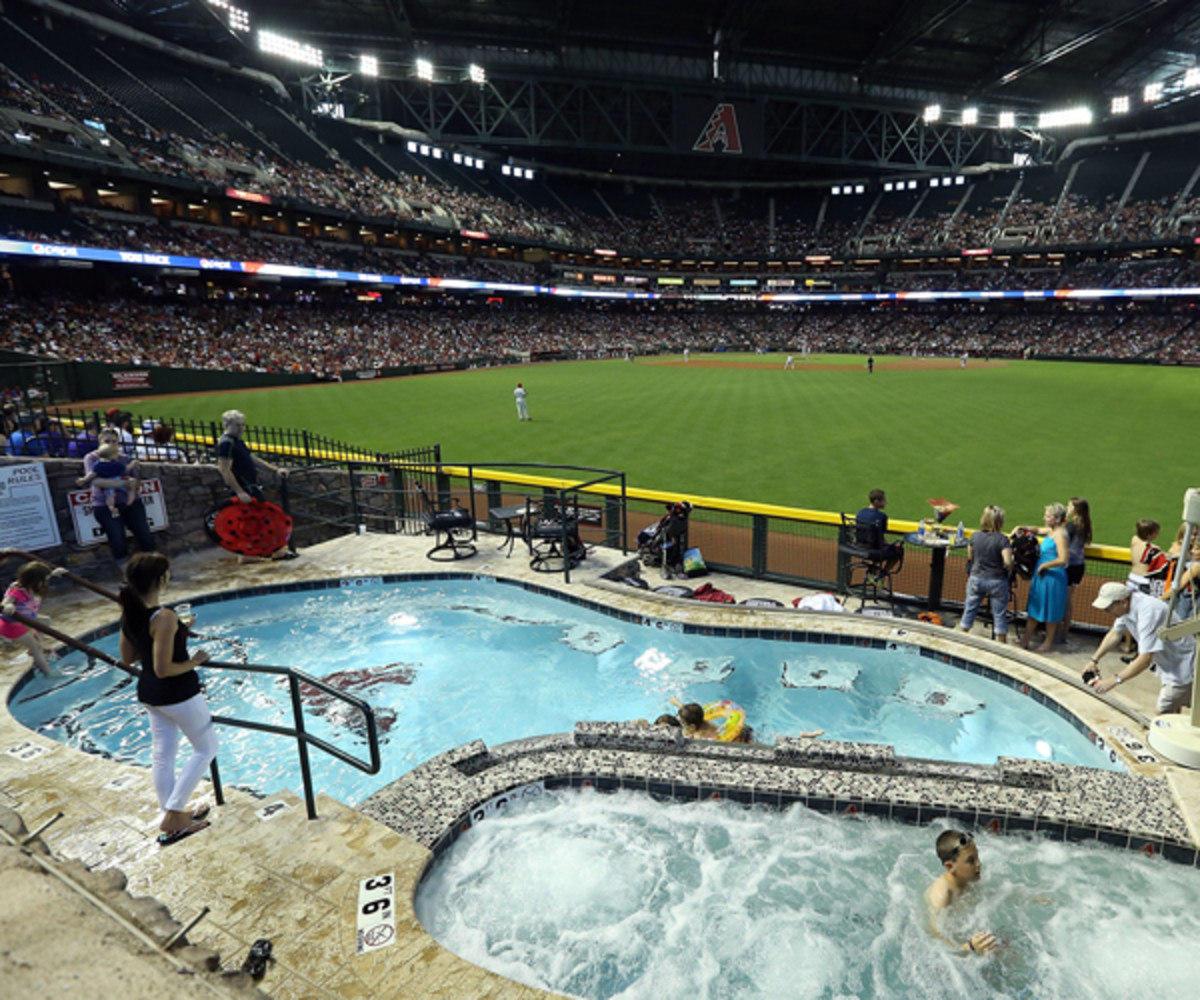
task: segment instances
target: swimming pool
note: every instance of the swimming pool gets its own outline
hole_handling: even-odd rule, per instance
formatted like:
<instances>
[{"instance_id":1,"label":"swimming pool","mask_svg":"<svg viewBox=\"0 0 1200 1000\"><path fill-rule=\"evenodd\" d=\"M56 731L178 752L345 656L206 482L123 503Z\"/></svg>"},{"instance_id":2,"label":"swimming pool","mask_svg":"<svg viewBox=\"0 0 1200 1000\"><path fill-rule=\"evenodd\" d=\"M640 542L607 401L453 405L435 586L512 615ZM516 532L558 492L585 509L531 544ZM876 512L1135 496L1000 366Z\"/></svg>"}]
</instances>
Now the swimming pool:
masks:
<instances>
[{"instance_id":1,"label":"swimming pool","mask_svg":"<svg viewBox=\"0 0 1200 1000\"><path fill-rule=\"evenodd\" d=\"M1066 716L1028 697L1002 675L896 640L856 640L816 633L687 630L675 623L619 617L500 580L449 575L431 579L323 581L194 601L197 631L212 638L198 644L218 659L294 666L368 700L378 711L384 771L366 776L320 754L312 755L317 788L353 805L424 760L478 737L493 745L531 735L570 731L577 720L649 718L669 710L668 697L705 702L726 698L744 706L758 739L766 742L810 728L824 728L831 739L892 744L900 755L985 763L1003 755L1118 769ZM63 661L70 683L33 677L9 703L21 723L81 749L145 764L149 759L149 734L128 679L105 668L84 672L79 656ZM299 784L293 741L222 727L220 759L223 779L265 793ZM213 713L290 726L288 688L271 677L202 670ZM317 696L307 699L309 729L359 754L365 739L338 704ZM94 644L115 652L118 637L111 633Z\"/></svg>"},{"instance_id":2,"label":"swimming pool","mask_svg":"<svg viewBox=\"0 0 1200 1000\"><path fill-rule=\"evenodd\" d=\"M600 793L562 790L510 805L494 818L474 825L430 867L416 894L417 917L443 946L476 964L521 982L582 997L667 1000L848 997L905 1000L932 998L1086 997L1090 1000L1190 993L1200 938L1200 871L1110 848L977 834L984 876L944 917L943 932L962 940L975 930L990 929L1002 939L1003 948L987 958L956 955L929 935L921 893L941 871L932 846L942 826L923 828L876 820L846 820L794 806L782 812L720 801L665 805L637 792Z\"/></svg>"}]
</instances>

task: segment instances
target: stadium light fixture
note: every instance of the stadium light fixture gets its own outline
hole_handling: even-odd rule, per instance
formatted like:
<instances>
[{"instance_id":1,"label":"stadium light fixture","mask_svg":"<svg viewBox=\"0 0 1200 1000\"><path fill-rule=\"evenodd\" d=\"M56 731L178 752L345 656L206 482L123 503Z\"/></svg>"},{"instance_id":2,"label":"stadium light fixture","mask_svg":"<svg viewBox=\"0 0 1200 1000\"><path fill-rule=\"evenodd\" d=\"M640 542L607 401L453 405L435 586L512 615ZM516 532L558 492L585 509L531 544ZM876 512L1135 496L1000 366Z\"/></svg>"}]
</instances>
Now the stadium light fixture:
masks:
<instances>
[{"instance_id":1,"label":"stadium light fixture","mask_svg":"<svg viewBox=\"0 0 1200 1000\"><path fill-rule=\"evenodd\" d=\"M223 12L226 20L231 30L247 33L251 30L249 13L224 0L206 0L210 6Z\"/></svg>"},{"instance_id":2,"label":"stadium light fixture","mask_svg":"<svg viewBox=\"0 0 1200 1000\"><path fill-rule=\"evenodd\" d=\"M834 185L831 189L831 194L834 196L839 196L842 190L840 186Z\"/></svg>"},{"instance_id":3,"label":"stadium light fixture","mask_svg":"<svg viewBox=\"0 0 1200 1000\"><path fill-rule=\"evenodd\" d=\"M954 180L955 186L960 186L965 185L966 179L965 175L957 175Z\"/></svg>"},{"instance_id":4,"label":"stadium light fixture","mask_svg":"<svg viewBox=\"0 0 1200 1000\"><path fill-rule=\"evenodd\" d=\"M894 188L893 182L889 181L883 183L883 190L886 192L893 192Z\"/></svg>"},{"instance_id":5,"label":"stadium light fixture","mask_svg":"<svg viewBox=\"0 0 1200 1000\"><path fill-rule=\"evenodd\" d=\"M406 143L406 148L409 153L416 153L418 150L418 146L417 142L409 139Z\"/></svg>"},{"instance_id":6,"label":"stadium light fixture","mask_svg":"<svg viewBox=\"0 0 1200 1000\"><path fill-rule=\"evenodd\" d=\"M915 179L907 181L907 190L916 190L918 185L917 186L917 181Z\"/></svg>"},{"instance_id":7,"label":"stadium light fixture","mask_svg":"<svg viewBox=\"0 0 1200 1000\"><path fill-rule=\"evenodd\" d=\"M434 67L431 61L423 58L418 58L415 62L415 72L418 79L427 82L432 82L434 78Z\"/></svg>"},{"instance_id":8,"label":"stadium light fixture","mask_svg":"<svg viewBox=\"0 0 1200 1000\"><path fill-rule=\"evenodd\" d=\"M1192 67L1186 71L1183 80L1183 87L1186 89L1192 89L1200 87L1200 67Z\"/></svg>"},{"instance_id":9,"label":"stadium light fixture","mask_svg":"<svg viewBox=\"0 0 1200 1000\"><path fill-rule=\"evenodd\" d=\"M1130 110L1130 98L1126 95L1112 98L1110 109L1110 113L1114 115L1127 114Z\"/></svg>"},{"instance_id":10,"label":"stadium light fixture","mask_svg":"<svg viewBox=\"0 0 1200 1000\"><path fill-rule=\"evenodd\" d=\"M323 51L312 46L270 31L260 29L257 33L258 46L260 51L318 67L324 67Z\"/></svg>"},{"instance_id":11,"label":"stadium light fixture","mask_svg":"<svg viewBox=\"0 0 1200 1000\"><path fill-rule=\"evenodd\" d=\"M1016 116L1014 112L1010 111L1000 111L998 118L998 126L1002 129L1011 129L1016 127Z\"/></svg>"},{"instance_id":12,"label":"stadium light fixture","mask_svg":"<svg viewBox=\"0 0 1200 1000\"><path fill-rule=\"evenodd\" d=\"M1081 125L1088 125L1092 123L1093 117L1091 109L1086 107L1077 107L1053 112L1047 112L1040 115L1038 121L1039 128L1048 128Z\"/></svg>"},{"instance_id":13,"label":"stadium light fixture","mask_svg":"<svg viewBox=\"0 0 1200 1000\"><path fill-rule=\"evenodd\" d=\"M929 124L935 123L941 119L942 109L939 104L932 104L925 108L922 116L924 123Z\"/></svg>"},{"instance_id":14,"label":"stadium light fixture","mask_svg":"<svg viewBox=\"0 0 1200 1000\"><path fill-rule=\"evenodd\" d=\"M420 155L425 156L429 156L431 151L431 147L426 144L420 144L418 148Z\"/></svg>"},{"instance_id":15,"label":"stadium light fixture","mask_svg":"<svg viewBox=\"0 0 1200 1000\"><path fill-rule=\"evenodd\" d=\"M432 147L432 154L433 158L439 160L443 158L444 154L442 149L437 147Z\"/></svg>"},{"instance_id":16,"label":"stadium light fixture","mask_svg":"<svg viewBox=\"0 0 1200 1000\"><path fill-rule=\"evenodd\" d=\"M361 54L359 58L359 70L361 74L365 76L376 77L379 75L379 66L377 57L365 54Z\"/></svg>"},{"instance_id":17,"label":"stadium light fixture","mask_svg":"<svg viewBox=\"0 0 1200 1000\"><path fill-rule=\"evenodd\" d=\"M474 165L475 169L480 170L484 170L484 163L480 158L475 158Z\"/></svg>"},{"instance_id":18,"label":"stadium light fixture","mask_svg":"<svg viewBox=\"0 0 1200 1000\"><path fill-rule=\"evenodd\" d=\"M455 151L452 155L452 162L456 165L461 165L463 161L463 157L461 153Z\"/></svg>"},{"instance_id":19,"label":"stadium light fixture","mask_svg":"<svg viewBox=\"0 0 1200 1000\"><path fill-rule=\"evenodd\" d=\"M1164 86L1162 82L1154 82L1146 85L1143 89L1143 99L1145 103L1152 103L1161 99L1163 95Z\"/></svg>"},{"instance_id":20,"label":"stadium light fixture","mask_svg":"<svg viewBox=\"0 0 1200 1000\"><path fill-rule=\"evenodd\" d=\"M471 64L468 71L470 82L479 85L485 84L487 80L487 76L486 71L483 67L476 64Z\"/></svg>"},{"instance_id":21,"label":"stadium light fixture","mask_svg":"<svg viewBox=\"0 0 1200 1000\"><path fill-rule=\"evenodd\" d=\"M864 194L866 189L864 184L857 184L854 189L854 194ZM531 171L530 174L531 177Z\"/></svg>"},{"instance_id":22,"label":"stadium light fixture","mask_svg":"<svg viewBox=\"0 0 1200 1000\"><path fill-rule=\"evenodd\" d=\"M972 107L962 110L961 122L963 126L972 126L977 125L979 118L979 113L978 108Z\"/></svg>"},{"instance_id":23,"label":"stadium light fixture","mask_svg":"<svg viewBox=\"0 0 1200 1000\"><path fill-rule=\"evenodd\" d=\"M502 175L507 176L511 176L512 172L512 167L508 164L502 164L501 171Z\"/></svg>"}]
</instances>

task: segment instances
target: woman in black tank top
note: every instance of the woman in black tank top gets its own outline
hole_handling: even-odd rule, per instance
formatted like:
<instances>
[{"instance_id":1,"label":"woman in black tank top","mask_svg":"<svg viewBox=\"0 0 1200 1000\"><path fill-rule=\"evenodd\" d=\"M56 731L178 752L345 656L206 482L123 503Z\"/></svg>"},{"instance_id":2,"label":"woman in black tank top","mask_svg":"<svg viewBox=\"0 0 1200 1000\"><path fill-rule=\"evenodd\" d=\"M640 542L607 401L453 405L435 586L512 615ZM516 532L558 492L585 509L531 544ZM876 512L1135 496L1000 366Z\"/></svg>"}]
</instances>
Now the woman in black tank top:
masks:
<instances>
[{"instance_id":1,"label":"woman in black tank top","mask_svg":"<svg viewBox=\"0 0 1200 1000\"><path fill-rule=\"evenodd\" d=\"M158 553L136 553L126 568L126 584L119 593L122 610L120 644L121 658L126 664L141 663L137 697L149 714L153 743L152 777L163 814L159 842L166 845L209 825L187 807L188 799L216 754L217 744L209 708L201 692L200 681L195 669L209 658L203 650L189 656L187 648L188 630L173 610L159 605L170 577L169 559ZM175 759L181 732L193 746L193 752L176 778Z\"/></svg>"}]
</instances>

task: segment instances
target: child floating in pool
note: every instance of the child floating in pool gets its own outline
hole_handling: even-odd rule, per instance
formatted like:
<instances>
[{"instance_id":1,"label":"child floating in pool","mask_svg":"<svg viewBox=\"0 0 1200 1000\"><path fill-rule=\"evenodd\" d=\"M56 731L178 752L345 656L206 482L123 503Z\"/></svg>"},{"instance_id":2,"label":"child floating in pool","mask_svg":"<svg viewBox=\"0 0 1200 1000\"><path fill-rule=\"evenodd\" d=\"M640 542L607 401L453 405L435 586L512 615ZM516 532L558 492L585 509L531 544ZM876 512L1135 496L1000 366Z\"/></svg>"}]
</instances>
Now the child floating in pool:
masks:
<instances>
[{"instance_id":1,"label":"child floating in pool","mask_svg":"<svg viewBox=\"0 0 1200 1000\"><path fill-rule=\"evenodd\" d=\"M998 943L994 934L986 931L975 932L966 942L960 944L942 934L938 926L938 917L949 907L981 876L981 864L977 847L969 834L954 830L947 830L937 838L936 852L945 870L925 892L931 933L963 953L985 954L994 950Z\"/></svg>"},{"instance_id":2,"label":"child floating in pool","mask_svg":"<svg viewBox=\"0 0 1200 1000\"><path fill-rule=\"evenodd\" d=\"M38 618L38 611L49 590L50 577L64 571L58 570L52 571L48 565L30 561L19 568L16 581L5 591L0 608L0 636L25 649L29 654L38 670L46 676L60 676L51 666L45 653L43 635L6 616L15 613L19 613L29 618ZM41 621L49 621L48 616L41 616Z\"/></svg>"},{"instance_id":3,"label":"child floating in pool","mask_svg":"<svg viewBox=\"0 0 1200 1000\"><path fill-rule=\"evenodd\" d=\"M678 716L686 737L713 740L717 740L721 734L717 726L706 720L704 707L697 703L681 704L673 698L671 702L679 706Z\"/></svg>"}]
</instances>

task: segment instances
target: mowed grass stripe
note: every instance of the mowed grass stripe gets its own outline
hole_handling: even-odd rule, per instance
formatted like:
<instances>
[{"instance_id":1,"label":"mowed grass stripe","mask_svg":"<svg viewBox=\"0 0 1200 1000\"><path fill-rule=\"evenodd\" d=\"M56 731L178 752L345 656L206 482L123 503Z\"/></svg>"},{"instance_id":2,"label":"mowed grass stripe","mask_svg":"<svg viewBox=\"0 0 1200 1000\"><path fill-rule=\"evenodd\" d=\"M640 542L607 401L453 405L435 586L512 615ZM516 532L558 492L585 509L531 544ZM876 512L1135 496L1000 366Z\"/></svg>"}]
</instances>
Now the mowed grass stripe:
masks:
<instances>
[{"instance_id":1,"label":"mowed grass stripe","mask_svg":"<svg viewBox=\"0 0 1200 1000\"><path fill-rule=\"evenodd\" d=\"M230 406L245 410L251 424L302 428L381 452L440 442L446 462L544 462L624 469L632 486L824 509L856 509L875 485L889 490L891 516L910 519L928 514L925 498L943 495L962 505L965 523L973 525L987 502L1006 506L1010 523L1039 523L1043 504L1081 494L1091 499L1099 541L1124 545L1138 517L1155 517L1171 532L1178 519L1183 491L1196 480L1191 416L1200 374L1191 369L1093 364L972 362L968 368L899 368L910 359L877 358L876 374L867 375L862 358L819 358L813 368L783 371L783 356L707 355L748 367L717 367L621 360L538 365L374 381L148 399L132 409L173 417L214 420ZM519 379L527 386L532 423L518 423L511 391Z\"/></svg>"}]
</instances>

